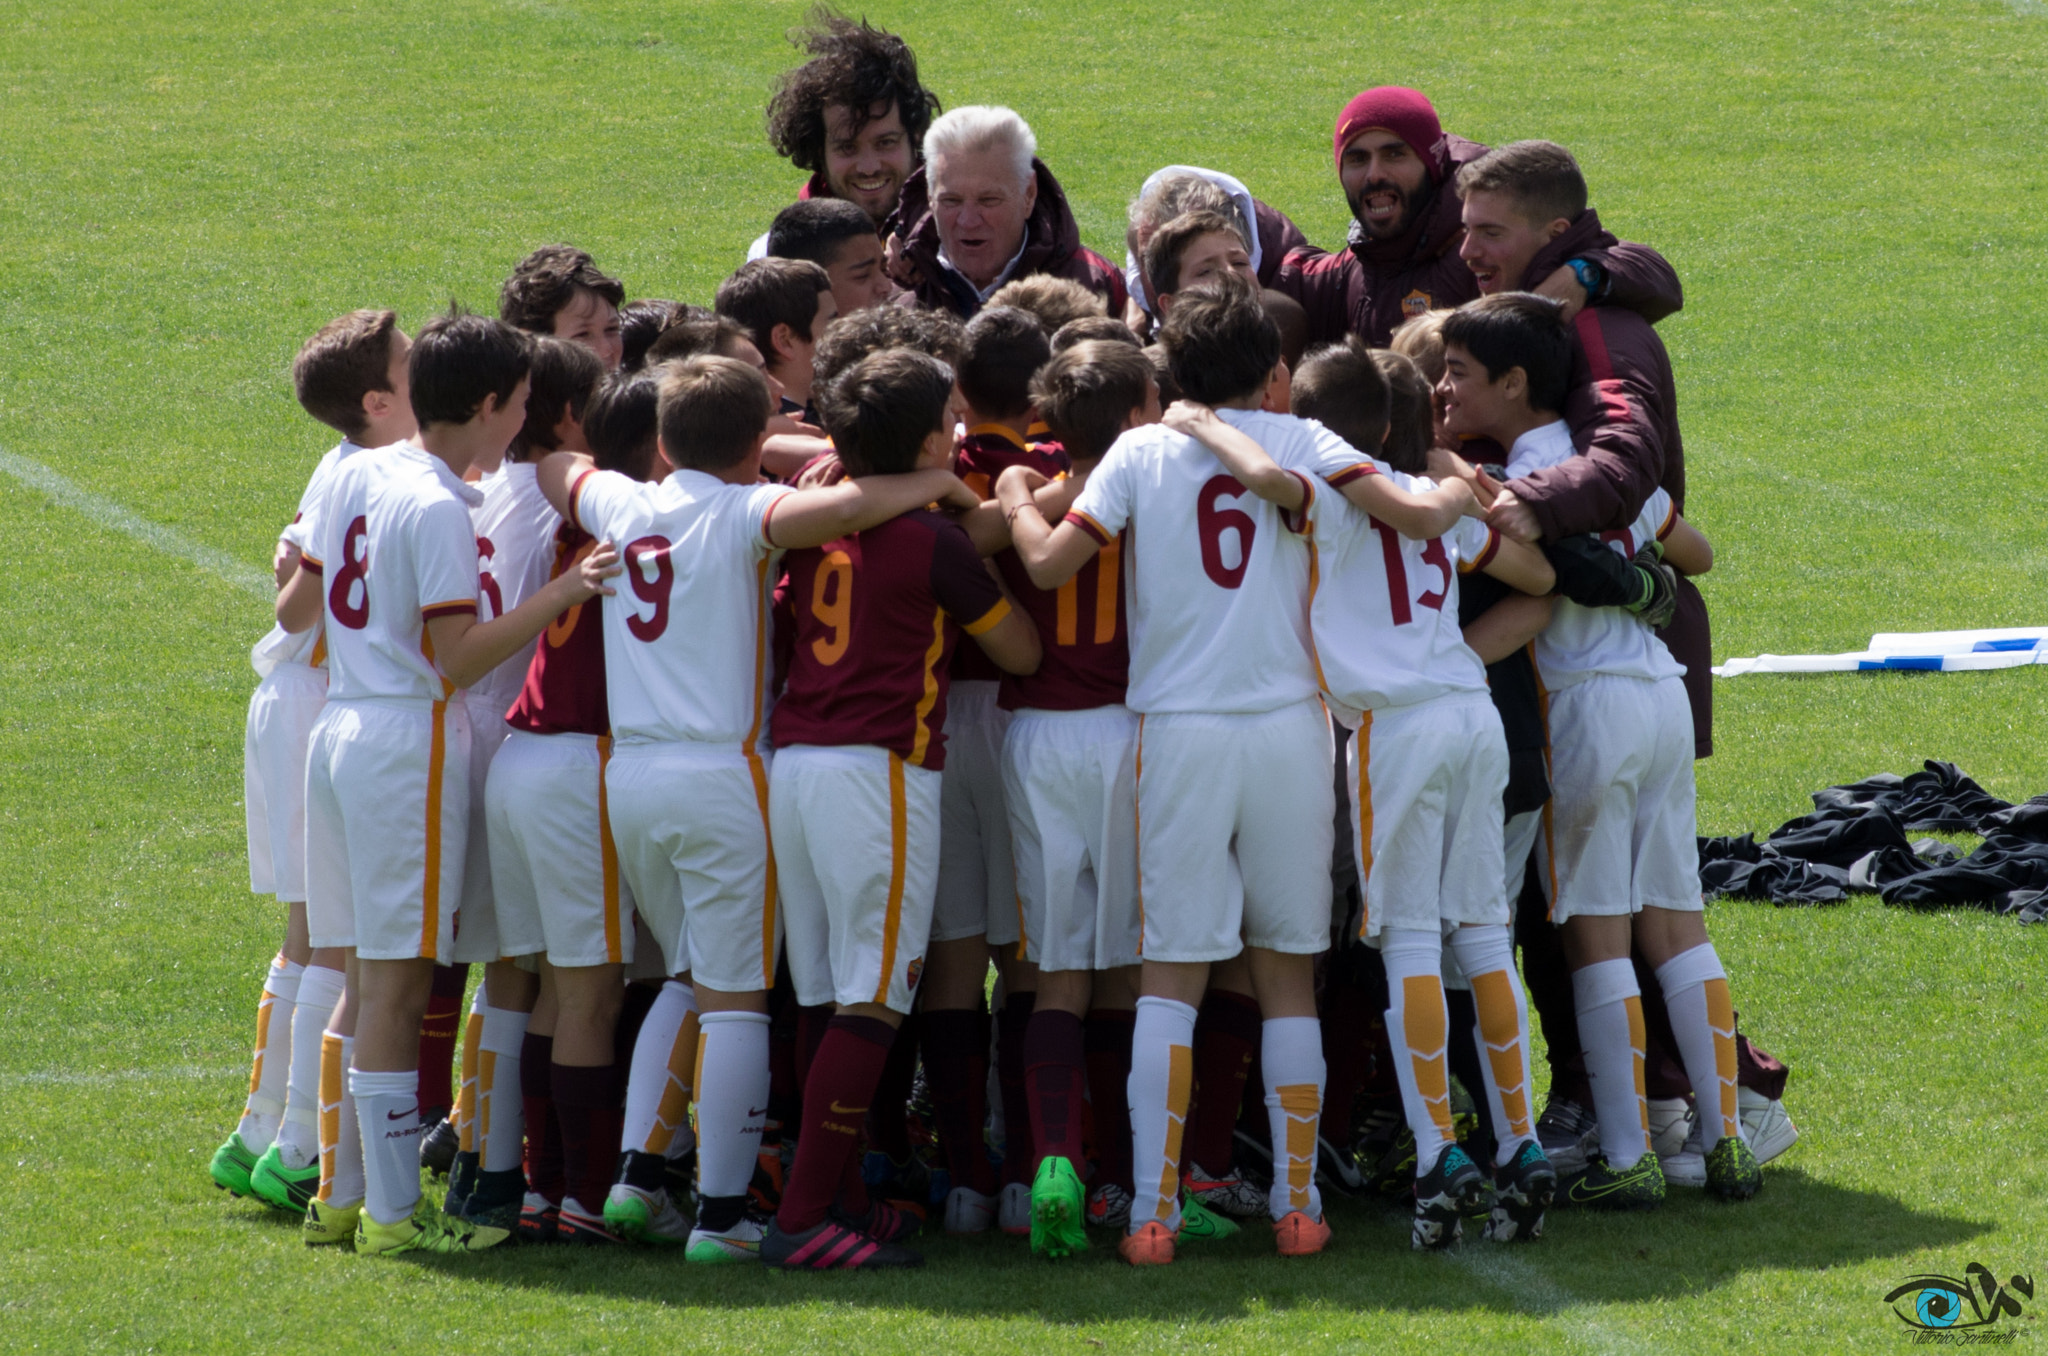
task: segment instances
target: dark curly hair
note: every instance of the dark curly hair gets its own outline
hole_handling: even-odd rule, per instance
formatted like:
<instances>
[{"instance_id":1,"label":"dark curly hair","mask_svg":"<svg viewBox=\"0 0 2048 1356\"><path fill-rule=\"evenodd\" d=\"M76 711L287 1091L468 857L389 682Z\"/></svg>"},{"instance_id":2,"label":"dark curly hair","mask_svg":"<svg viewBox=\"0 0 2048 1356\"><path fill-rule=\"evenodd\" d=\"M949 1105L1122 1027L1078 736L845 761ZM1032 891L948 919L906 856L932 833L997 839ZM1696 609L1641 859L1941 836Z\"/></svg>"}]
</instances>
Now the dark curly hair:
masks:
<instances>
[{"instance_id":1,"label":"dark curly hair","mask_svg":"<svg viewBox=\"0 0 2048 1356\"><path fill-rule=\"evenodd\" d=\"M811 11L806 27L791 32L792 43L810 54L808 62L784 74L767 108L767 131L774 149L798 168L816 173L823 170L826 132L825 109L828 104L842 104L850 108L854 135L892 106L898 108L916 160L921 162L923 136L941 107L939 99L919 82L915 54L900 37L821 5Z\"/></svg>"}]
</instances>

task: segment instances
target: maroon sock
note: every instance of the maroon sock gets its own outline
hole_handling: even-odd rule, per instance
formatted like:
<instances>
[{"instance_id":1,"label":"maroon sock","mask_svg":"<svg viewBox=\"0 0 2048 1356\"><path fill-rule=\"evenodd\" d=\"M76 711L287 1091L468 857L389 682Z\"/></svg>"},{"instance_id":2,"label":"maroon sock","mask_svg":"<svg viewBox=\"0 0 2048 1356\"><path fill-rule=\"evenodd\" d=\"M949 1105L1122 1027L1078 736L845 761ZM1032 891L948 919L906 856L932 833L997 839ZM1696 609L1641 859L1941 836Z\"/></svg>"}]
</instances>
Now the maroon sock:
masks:
<instances>
[{"instance_id":1,"label":"maroon sock","mask_svg":"<svg viewBox=\"0 0 2048 1356\"><path fill-rule=\"evenodd\" d=\"M1182 1168L1197 1165L1211 1172L1227 1172L1232 1160L1232 1137L1253 1057L1261 1036L1260 1009L1252 996L1213 988L1205 997L1198 1013L1193 1050L1195 1089L1183 1144Z\"/></svg>"},{"instance_id":2,"label":"maroon sock","mask_svg":"<svg viewBox=\"0 0 2048 1356\"><path fill-rule=\"evenodd\" d=\"M978 1010L937 1010L923 1013L922 1049L936 1125L936 1137L955 1186L964 1186L986 1195L994 1195L999 1183L985 1147L983 1129L987 1118L988 1016Z\"/></svg>"},{"instance_id":3,"label":"maroon sock","mask_svg":"<svg viewBox=\"0 0 2048 1356\"><path fill-rule=\"evenodd\" d=\"M601 1214L616 1166L623 1115L618 1065L568 1066L556 1063L550 1070L555 1109L560 1124L562 1156L568 1194L589 1214Z\"/></svg>"},{"instance_id":4,"label":"maroon sock","mask_svg":"<svg viewBox=\"0 0 2048 1356\"><path fill-rule=\"evenodd\" d=\"M912 1013L899 1028L867 1119L866 1136L869 1148L883 1152L892 1162L904 1163L911 1155L908 1121L908 1105L916 1073L920 1022L919 1014Z\"/></svg>"},{"instance_id":5,"label":"maroon sock","mask_svg":"<svg viewBox=\"0 0 2048 1356\"><path fill-rule=\"evenodd\" d=\"M822 1222L842 1187L849 1162L858 1150L861 1125L893 1043L895 1031L885 1022L871 1018L835 1016L827 1026L805 1084L802 1129L793 1166L777 1214L778 1227L786 1233L799 1233Z\"/></svg>"},{"instance_id":6,"label":"maroon sock","mask_svg":"<svg viewBox=\"0 0 2048 1356\"><path fill-rule=\"evenodd\" d=\"M1041 1159L1058 1156L1078 1166L1082 1161L1082 1111L1085 1089L1083 1023L1078 1016L1058 1010L1035 1011L1026 1030L1023 1045L1030 1123L1034 1146Z\"/></svg>"},{"instance_id":7,"label":"maroon sock","mask_svg":"<svg viewBox=\"0 0 2048 1356\"><path fill-rule=\"evenodd\" d=\"M629 1070L640 1029L661 991L662 985L635 982L624 985L621 1007L614 1030L614 1066Z\"/></svg>"},{"instance_id":8,"label":"maroon sock","mask_svg":"<svg viewBox=\"0 0 2048 1356\"><path fill-rule=\"evenodd\" d=\"M463 1002L468 975L468 964L435 965L429 1000L421 1022L418 1056L418 1079L416 1093L422 1117L437 1110L444 1112L452 1105L451 1070L463 1023Z\"/></svg>"},{"instance_id":9,"label":"maroon sock","mask_svg":"<svg viewBox=\"0 0 2048 1356\"><path fill-rule=\"evenodd\" d=\"M520 1078L524 1120L524 1166L529 1191L558 1205L567 1193L561 1134L552 1088L552 1037L527 1033L522 1044Z\"/></svg>"},{"instance_id":10,"label":"maroon sock","mask_svg":"<svg viewBox=\"0 0 2048 1356\"><path fill-rule=\"evenodd\" d=\"M807 1088L810 1070L830 1023L834 1020L834 1007L830 1004L799 1008L795 1056L795 1072L798 1088L797 1122L801 1124L803 1091Z\"/></svg>"},{"instance_id":11,"label":"maroon sock","mask_svg":"<svg viewBox=\"0 0 2048 1356\"><path fill-rule=\"evenodd\" d=\"M1084 1025L1085 1058L1098 1157L1098 1180L1132 1192L1132 1135L1129 1118L1128 1085L1132 1059L1132 1038L1136 1013L1130 1010L1097 1008L1090 1011Z\"/></svg>"},{"instance_id":12,"label":"maroon sock","mask_svg":"<svg viewBox=\"0 0 2048 1356\"><path fill-rule=\"evenodd\" d=\"M1327 1072L1320 1133L1334 1144L1344 1145L1350 1142L1354 1102L1365 1088L1372 1061L1369 1033L1374 1015L1368 993L1355 985L1326 989L1322 1029L1322 1043Z\"/></svg>"},{"instance_id":13,"label":"maroon sock","mask_svg":"<svg viewBox=\"0 0 2048 1356\"><path fill-rule=\"evenodd\" d=\"M1035 1008L1035 993L1010 993L997 1020L997 1070L1003 1103L1005 1142L1002 1179L1006 1183L1031 1184L1037 1160L1033 1137L1026 1074L1025 1035Z\"/></svg>"}]
</instances>

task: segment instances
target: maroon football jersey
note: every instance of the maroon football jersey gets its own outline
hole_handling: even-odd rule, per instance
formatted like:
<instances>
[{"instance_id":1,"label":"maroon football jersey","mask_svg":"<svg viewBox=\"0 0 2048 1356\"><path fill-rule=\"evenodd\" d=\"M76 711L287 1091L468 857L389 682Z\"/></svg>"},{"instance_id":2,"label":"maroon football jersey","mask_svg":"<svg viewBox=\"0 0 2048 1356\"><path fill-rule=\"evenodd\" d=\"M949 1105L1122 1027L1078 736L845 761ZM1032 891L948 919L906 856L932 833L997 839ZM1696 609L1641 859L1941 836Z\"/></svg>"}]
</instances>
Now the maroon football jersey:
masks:
<instances>
[{"instance_id":1,"label":"maroon football jersey","mask_svg":"<svg viewBox=\"0 0 2048 1356\"><path fill-rule=\"evenodd\" d=\"M505 718L512 728L540 734L578 733L610 736L601 610L595 598L563 611L542 633L519 697ZM578 567L596 545L594 537L565 521L557 530L550 580Z\"/></svg>"},{"instance_id":2,"label":"maroon football jersey","mask_svg":"<svg viewBox=\"0 0 2048 1356\"><path fill-rule=\"evenodd\" d=\"M1084 710L1125 701L1129 660L1121 564L1123 537L1119 535L1087 562L1075 576L1050 592L1035 586L1015 550L1002 550L994 559L1017 605L1035 622L1041 639L1043 659L1032 676L1002 675L999 705L1005 709Z\"/></svg>"},{"instance_id":3,"label":"maroon football jersey","mask_svg":"<svg viewBox=\"0 0 2048 1356\"><path fill-rule=\"evenodd\" d=\"M962 630L976 636L999 624L1010 608L961 526L929 510L916 510L860 533L787 554L782 592L794 611L794 642L787 685L771 719L774 745L877 745L894 751L912 765L938 770L944 767L944 721L951 655Z\"/></svg>"},{"instance_id":4,"label":"maroon football jersey","mask_svg":"<svg viewBox=\"0 0 2048 1356\"><path fill-rule=\"evenodd\" d=\"M1052 479L1066 471L1070 458L1057 442L1027 443L1006 426L990 423L971 427L955 452L954 473L984 500L993 498L995 481L1009 466L1023 464ZM953 660L952 678L957 681L996 681L1004 675L975 645L958 646Z\"/></svg>"}]
</instances>

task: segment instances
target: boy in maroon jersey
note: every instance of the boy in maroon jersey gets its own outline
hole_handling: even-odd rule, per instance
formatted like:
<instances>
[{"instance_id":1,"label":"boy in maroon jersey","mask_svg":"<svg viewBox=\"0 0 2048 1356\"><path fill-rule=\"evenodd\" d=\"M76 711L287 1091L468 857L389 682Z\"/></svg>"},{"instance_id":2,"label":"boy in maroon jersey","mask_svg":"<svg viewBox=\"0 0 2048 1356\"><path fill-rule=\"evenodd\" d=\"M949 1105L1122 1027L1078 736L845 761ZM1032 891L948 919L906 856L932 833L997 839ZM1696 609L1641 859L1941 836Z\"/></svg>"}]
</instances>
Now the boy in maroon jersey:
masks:
<instances>
[{"instance_id":1,"label":"boy in maroon jersey","mask_svg":"<svg viewBox=\"0 0 2048 1356\"><path fill-rule=\"evenodd\" d=\"M788 960L801 1003L838 1007L808 1065L798 1152L777 1216L760 1250L768 1264L799 1270L918 1265L922 1257L896 1244L916 1223L887 1205L867 1201L855 1153L861 1124L922 971L936 881L949 660L963 629L1006 671L1032 672L1041 656L1036 631L1008 602L960 527L922 509L818 547L788 553L783 591L797 618L789 677L771 726L778 752L770 775L770 820L787 929ZM827 424L848 474L855 477L946 465L954 454L947 416L954 380L947 366L922 354L889 349L862 360L833 383L825 399Z\"/></svg>"},{"instance_id":2,"label":"boy in maroon jersey","mask_svg":"<svg viewBox=\"0 0 2048 1356\"><path fill-rule=\"evenodd\" d=\"M1006 1233L1030 1232L1029 1182L1034 1160L1023 1083L1023 1034L1033 1006L1034 969L1015 952L1021 929L1000 758L1009 717L997 705L1000 670L977 647L963 646L954 653L945 732L950 755L941 790L941 849L922 1010L924 1058L940 1141L953 1187L945 1204L945 1228L950 1235L984 1232L999 1220ZM1012 465L1027 465L1050 478L1066 468L1063 452L1029 446L1025 436L1033 421L1029 382L1050 356L1049 341L1035 316L1016 308L991 305L966 325L955 378L966 407L967 434L955 453L955 473L986 501L999 474ZM1005 1117L1005 1157L1000 1182L983 1145L990 1035L983 998L991 953L1002 975L1005 996L999 1020L998 1059Z\"/></svg>"}]
</instances>

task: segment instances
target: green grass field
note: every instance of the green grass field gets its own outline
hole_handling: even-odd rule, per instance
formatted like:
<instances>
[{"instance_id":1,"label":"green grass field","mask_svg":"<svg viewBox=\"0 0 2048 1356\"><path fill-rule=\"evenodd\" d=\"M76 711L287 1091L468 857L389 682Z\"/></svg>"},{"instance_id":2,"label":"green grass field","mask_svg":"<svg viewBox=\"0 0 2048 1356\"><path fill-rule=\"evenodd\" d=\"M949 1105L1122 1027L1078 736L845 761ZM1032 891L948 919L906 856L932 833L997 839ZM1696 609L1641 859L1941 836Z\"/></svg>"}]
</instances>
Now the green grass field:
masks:
<instances>
[{"instance_id":1,"label":"green grass field","mask_svg":"<svg viewBox=\"0 0 2048 1356\"><path fill-rule=\"evenodd\" d=\"M800 180L765 147L760 111L798 9L787 3L212 4L84 0L0 11L0 555L0 1055L0 1349L12 1351L720 1350L832 1352L1258 1350L1887 1350L1909 1340L1881 1297L1912 1272L2048 1273L2048 1170L2040 1166L2042 934L1983 914L1903 915L1868 900L1827 912L1719 904L1710 916L1749 1030L1795 1068L1788 1103L1806 1134L1747 1208L1682 1201L1647 1219L1559 1216L1536 1248L1413 1257L1395 1217L1339 1206L1332 1252L1284 1266L1253 1236L1158 1275L1133 1275L1103 1252L1055 1269L1003 1239L933 1244L925 1274L824 1280L684 1268L667 1259L509 1252L442 1267L309 1254L290 1223L212 1189L204 1164L239 1109L256 984L281 930L275 904L246 892L239 774L248 646L267 624L259 572L315 458L333 439L295 408L284 374L299 340L344 308L391 304L410 327L453 297L487 309L511 263L538 242L575 240L641 294L704 301ZM2034 0L1891 0L1686 7L1631 1L1266 6L1216 0L1192 8L884 3L870 15L909 36L946 103L1011 102L1032 121L1093 246L1120 258L1123 204L1147 171L1174 160L1232 170L1328 245L1345 224L1328 159L1328 121L1356 88L1394 81L1429 91L1451 130L1491 142L1546 135L1579 152L1608 225L1665 250L1687 282L1687 309L1662 325L1682 386L1693 517L1720 547L1708 590L1719 655L1857 648L1872 631L2041 623L2048 554L2040 533L2048 193L2036 149L2048 106L2048 8ZM2010 799L2048 789L2048 674L1738 679L1718 690L1717 756L1699 768L1703 832L1769 828L1824 784L1947 757ZM148 540L20 478L38 466L176 536ZM195 567L179 541L229 563Z\"/></svg>"}]
</instances>

